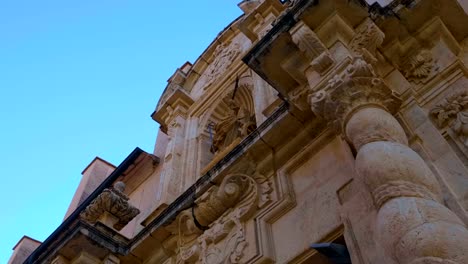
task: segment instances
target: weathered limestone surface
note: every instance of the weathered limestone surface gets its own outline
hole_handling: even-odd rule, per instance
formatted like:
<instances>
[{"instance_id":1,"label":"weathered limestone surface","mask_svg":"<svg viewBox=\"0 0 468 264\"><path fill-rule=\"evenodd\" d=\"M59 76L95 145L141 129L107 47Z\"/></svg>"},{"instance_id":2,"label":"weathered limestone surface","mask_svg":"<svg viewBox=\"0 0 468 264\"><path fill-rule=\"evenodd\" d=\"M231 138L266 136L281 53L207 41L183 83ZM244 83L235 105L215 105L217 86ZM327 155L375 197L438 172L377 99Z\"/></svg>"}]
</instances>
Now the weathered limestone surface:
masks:
<instances>
[{"instance_id":1,"label":"weathered limestone surface","mask_svg":"<svg viewBox=\"0 0 468 264\"><path fill-rule=\"evenodd\" d=\"M107 187L81 214L81 218L67 226L43 252L39 263L195 263L199 264L242 263L330 263L331 256L310 248L313 243L337 243L347 247L352 264L401 264L468 263L468 36L466 2L461 0L377 1L311 1L243 0L239 5L244 14L225 28L194 63L184 63L171 77L151 117L161 125L153 155L143 152L115 176L115 182L124 181L128 190ZM98 175L88 182L101 182L103 173Z\"/></svg>"}]
</instances>

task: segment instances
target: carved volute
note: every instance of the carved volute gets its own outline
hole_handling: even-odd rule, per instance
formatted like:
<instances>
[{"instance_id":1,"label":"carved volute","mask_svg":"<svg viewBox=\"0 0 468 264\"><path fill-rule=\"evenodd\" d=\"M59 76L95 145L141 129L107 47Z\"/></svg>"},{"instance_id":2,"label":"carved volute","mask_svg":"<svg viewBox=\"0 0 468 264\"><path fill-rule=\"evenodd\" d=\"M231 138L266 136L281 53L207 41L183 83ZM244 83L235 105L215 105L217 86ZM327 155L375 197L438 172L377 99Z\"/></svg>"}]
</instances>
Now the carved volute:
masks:
<instances>
[{"instance_id":1,"label":"carved volute","mask_svg":"<svg viewBox=\"0 0 468 264\"><path fill-rule=\"evenodd\" d=\"M205 193L205 194L195 201L194 207L181 212L173 223L167 228L172 232L177 239L177 248L173 249L177 256L177 263L239 263L243 255L243 250L247 245L243 223L245 221L252 216L260 206L259 201L264 201L264 193L268 194L271 190L262 177L258 177L254 178L244 174L232 174L226 176L219 186L214 186Z\"/></svg>"}]
</instances>

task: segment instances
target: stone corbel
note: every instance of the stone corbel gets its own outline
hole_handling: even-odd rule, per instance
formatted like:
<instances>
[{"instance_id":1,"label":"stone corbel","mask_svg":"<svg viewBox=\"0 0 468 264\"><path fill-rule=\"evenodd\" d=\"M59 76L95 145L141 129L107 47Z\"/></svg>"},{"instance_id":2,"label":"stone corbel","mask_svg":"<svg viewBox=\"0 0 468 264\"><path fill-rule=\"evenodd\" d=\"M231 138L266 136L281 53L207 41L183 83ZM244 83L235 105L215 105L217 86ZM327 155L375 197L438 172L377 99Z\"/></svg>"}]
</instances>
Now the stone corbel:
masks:
<instances>
[{"instance_id":1,"label":"stone corbel","mask_svg":"<svg viewBox=\"0 0 468 264\"><path fill-rule=\"evenodd\" d=\"M70 263L68 259L67 259L61 255L57 255L51 262L51 264L68 264Z\"/></svg>"},{"instance_id":2,"label":"stone corbel","mask_svg":"<svg viewBox=\"0 0 468 264\"><path fill-rule=\"evenodd\" d=\"M438 70L437 62L434 58L431 50L426 49L414 49L418 51L414 53L412 48L408 53L408 54L401 59L402 61L399 66L399 68L407 79L412 82L419 83L423 82L431 76L433 72Z\"/></svg>"},{"instance_id":3,"label":"stone corbel","mask_svg":"<svg viewBox=\"0 0 468 264\"><path fill-rule=\"evenodd\" d=\"M117 230L121 230L125 226L136 216L140 213L140 210L128 203L129 198L124 194L125 184L122 182L116 182L113 188L106 189L93 200L80 215L81 219L92 224L101 221Z\"/></svg>"},{"instance_id":4,"label":"stone corbel","mask_svg":"<svg viewBox=\"0 0 468 264\"><path fill-rule=\"evenodd\" d=\"M378 60L377 55L377 49L382 45L385 35L380 29L370 18L366 18L357 28L354 36L350 42L349 47L352 52L355 56L361 56L366 61L371 64L376 64Z\"/></svg>"}]
</instances>

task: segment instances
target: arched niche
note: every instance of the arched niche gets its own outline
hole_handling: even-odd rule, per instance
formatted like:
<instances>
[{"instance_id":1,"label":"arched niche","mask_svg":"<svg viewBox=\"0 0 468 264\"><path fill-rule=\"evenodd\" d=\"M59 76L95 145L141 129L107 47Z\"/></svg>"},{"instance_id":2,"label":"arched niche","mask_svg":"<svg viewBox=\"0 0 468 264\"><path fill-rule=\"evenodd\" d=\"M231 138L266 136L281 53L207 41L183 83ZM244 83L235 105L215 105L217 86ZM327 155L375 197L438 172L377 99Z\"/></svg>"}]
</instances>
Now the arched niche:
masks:
<instances>
[{"instance_id":1,"label":"arched niche","mask_svg":"<svg viewBox=\"0 0 468 264\"><path fill-rule=\"evenodd\" d=\"M253 83L252 76L246 74L241 76L226 89L226 91L207 112L200 120L199 133L200 137L199 154L199 158L200 170L202 173L208 169L226 154L246 136L253 131L256 127L255 109L253 97Z\"/></svg>"}]
</instances>

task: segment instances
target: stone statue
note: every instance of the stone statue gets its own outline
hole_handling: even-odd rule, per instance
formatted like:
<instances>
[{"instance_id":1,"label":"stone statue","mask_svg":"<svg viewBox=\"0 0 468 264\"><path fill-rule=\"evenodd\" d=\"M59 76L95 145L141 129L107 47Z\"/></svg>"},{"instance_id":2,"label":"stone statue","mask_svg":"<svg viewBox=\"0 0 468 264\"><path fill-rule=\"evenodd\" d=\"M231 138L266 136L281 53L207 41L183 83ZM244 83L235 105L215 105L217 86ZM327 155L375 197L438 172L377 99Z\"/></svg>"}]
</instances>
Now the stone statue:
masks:
<instances>
[{"instance_id":1,"label":"stone statue","mask_svg":"<svg viewBox=\"0 0 468 264\"><path fill-rule=\"evenodd\" d=\"M214 129L214 133L213 142L211 148L211 153L216 153L221 150L228 146L238 138L241 138L246 136L253 131L256 127L255 122L255 117L248 110L243 107L236 104L234 100L230 98L227 98L223 100L228 106L228 111L226 115L220 122L215 125Z\"/></svg>"}]
</instances>

